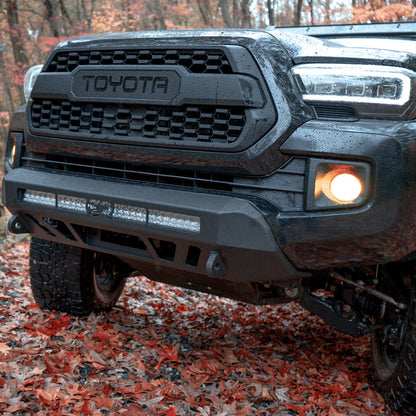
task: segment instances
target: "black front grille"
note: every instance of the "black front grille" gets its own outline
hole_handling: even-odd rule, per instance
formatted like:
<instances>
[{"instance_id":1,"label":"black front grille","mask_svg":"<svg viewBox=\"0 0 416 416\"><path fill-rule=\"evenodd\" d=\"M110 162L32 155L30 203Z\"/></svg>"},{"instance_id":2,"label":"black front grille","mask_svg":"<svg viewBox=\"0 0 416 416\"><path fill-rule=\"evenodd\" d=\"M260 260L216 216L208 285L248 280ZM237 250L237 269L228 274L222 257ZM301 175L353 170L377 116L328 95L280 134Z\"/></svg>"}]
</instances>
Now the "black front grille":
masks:
<instances>
[{"instance_id":1,"label":"black front grille","mask_svg":"<svg viewBox=\"0 0 416 416\"><path fill-rule=\"evenodd\" d=\"M88 176L113 178L131 181L136 181L160 184L174 185L197 189L206 189L231 191L233 184L233 176L221 174L199 172L173 167L169 168L138 165L131 163L106 160L90 160L82 157L72 156L63 156L50 154L34 155L26 152L22 159L24 166L28 166L57 171L83 174Z\"/></svg>"},{"instance_id":2,"label":"black front grille","mask_svg":"<svg viewBox=\"0 0 416 416\"><path fill-rule=\"evenodd\" d=\"M24 148L22 162L23 166L36 169L80 175L87 177L99 177L111 180L154 184L158 186L179 187L197 191L232 192L235 197L241 194L268 199L276 205L283 211L303 211L304 181L306 166L306 160L301 158L292 158L272 175L264 178L247 177L221 173L207 172L173 166L168 167L158 166L148 166L120 161L92 159L78 156L65 156L53 154L35 154L28 151Z\"/></svg>"},{"instance_id":3,"label":"black front grille","mask_svg":"<svg viewBox=\"0 0 416 416\"><path fill-rule=\"evenodd\" d=\"M70 72L79 66L94 65L180 65L185 67L194 73L207 73L228 74L232 73L231 65L223 50L160 49L126 49L124 50L77 51L71 52L56 52L45 71L46 72Z\"/></svg>"},{"instance_id":4,"label":"black front grille","mask_svg":"<svg viewBox=\"0 0 416 416\"><path fill-rule=\"evenodd\" d=\"M190 106L171 107L117 104L81 103L58 100L34 100L31 109L31 124L34 129L49 130L56 132L79 133L104 137L126 137L143 141L155 139L160 140L193 142L232 143L238 139L246 123L245 109L240 107Z\"/></svg>"}]
</instances>

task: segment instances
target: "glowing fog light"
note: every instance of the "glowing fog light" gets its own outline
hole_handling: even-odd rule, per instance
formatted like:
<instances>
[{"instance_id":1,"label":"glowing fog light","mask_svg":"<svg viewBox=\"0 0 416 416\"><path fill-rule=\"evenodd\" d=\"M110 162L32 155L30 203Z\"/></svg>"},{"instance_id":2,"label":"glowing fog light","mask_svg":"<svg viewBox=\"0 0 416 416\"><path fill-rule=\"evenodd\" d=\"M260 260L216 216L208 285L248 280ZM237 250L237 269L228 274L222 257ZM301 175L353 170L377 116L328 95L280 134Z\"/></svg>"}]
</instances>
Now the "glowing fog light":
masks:
<instances>
[{"instance_id":1,"label":"glowing fog light","mask_svg":"<svg viewBox=\"0 0 416 416\"><path fill-rule=\"evenodd\" d=\"M55 194L51 193L37 191L31 190L25 190L23 194L22 202L45 206L54 207L55 207L56 203L56 198Z\"/></svg>"},{"instance_id":2,"label":"glowing fog light","mask_svg":"<svg viewBox=\"0 0 416 416\"><path fill-rule=\"evenodd\" d=\"M148 223L152 225L157 225L166 227L171 228L179 229L194 232L200 232L200 218L195 216L174 213L157 210L149 210Z\"/></svg>"},{"instance_id":3,"label":"glowing fog light","mask_svg":"<svg viewBox=\"0 0 416 416\"><path fill-rule=\"evenodd\" d=\"M330 160L325 160L311 159L310 164L310 174L314 179L314 183L310 182L310 187L307 194L306 207L307 210L335 209L352 208L363 205L368 199L372 191L370 170L370 166L366 163L358 162L341 163Z\"/></svg>"},{"instance_id":4,"label":"glowing fog light","mask_svg":"<svg viewBox=\"0 0 416 416\"><path fill-rule=\"evenodd\" d=\"M359 179L355 175L348 173L342 173L335 176L330 183L330 191L334 197L338 200L342 202L348 202L353 201L359 197L362 191L362 185Z\"/></svg>"},{"instance_id":5,"label":"glowing fog light","mask_svg":"<svg viewBox=\"0 0 416 416\"><path fill-rule=\"evenodd\" d=\"M11 151L10 162L10 163L13 167L14 163L14 162L16 154L16 143L14 143Z\"/></svg>"},{"instance_id":6,"label":"glowing fog light","mask_svg":"<svg viewBox=\"0 0 416 416\"><path fill-rule=\"evenodd\" d=\"M87 199L72 196L62 195L58 195L57 203L58 207L58 208L72 211L80 213L87 213L86 207Z\"/></svg>"}]
</instances>

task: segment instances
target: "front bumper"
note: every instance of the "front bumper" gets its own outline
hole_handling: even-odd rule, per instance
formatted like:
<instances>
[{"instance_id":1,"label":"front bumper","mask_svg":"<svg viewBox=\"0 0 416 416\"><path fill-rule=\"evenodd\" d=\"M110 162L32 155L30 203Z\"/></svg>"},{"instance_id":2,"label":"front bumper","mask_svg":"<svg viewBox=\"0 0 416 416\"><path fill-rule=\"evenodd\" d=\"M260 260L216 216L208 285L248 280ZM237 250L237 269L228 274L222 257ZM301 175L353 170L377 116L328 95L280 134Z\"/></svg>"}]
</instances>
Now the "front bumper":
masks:
<instances>
[{"instance_id":1,"label":"front bumper","mask_svg":"<svg viewBox=\"0 0 416 416\"><path fill-rule=\"evenodd\" d=\"M5 175L3 186L6 206L15 214L20 216L31 234L41 238L105 252L142 262L200 275L238 281L280 280L305 276L294 268L282 253L264 213L248 200L218 195L187 192L142 185L131 184L38 171L26 168L18 168ZM117 204L145 209L148 217L152 209L177 214L191 215L200 219L200 232L194 232L155 225L113 218L108 212L78 213L59 208L29 203L22 200L24 190L38 191L99 201L110 208Z\"/></svg>"},{"instance_id":2,"label":"front bumper","mask_svg":"<svg viewBox=\"0 0 416 416\"><path fill-rule=\"evenodd\" d=\"M196 192L136 182L129 183L95 177L82 177L63 172L43 171L22 167L12 170L5 176L3 188L5 205L14 213L24 218L31 233L39 237L123 256L160 270L223 278L235 281L257 281L282 280L307 276L310 271L344 266L381 264L401 260L416 251L416 193L416 136L414 123L396 123L377 121L365 121L353 123L332 123L313 121L297 129L281 148L281 152L298 157L362 162L371 166L370 196L361 207L318 211L280 211L266 195L237 195L233 192L215 193ZM25 189L67 195L131 206L200 217L200 233L195 233L123 221L103 215L77 214L53 207L35 206L23 202L19 195ZM175 247L173 255L160 254L156 246L161 241ZM305 204L310 195L311 172L305 169ZM213 270L215 258L222 264L220 274Z\"/></svg>"},{"instance_id":3,"label":"front bumper","mask_svg":"<svg viewBox=\"0 0 416 416\"><path fill-rule=\"evenodd\" d=\"M254 193L250 196L208 194L154 187L150 185L130 184L95 178L86 179L67 174L32 170L20 167L5 175L3 188L5 205L15 214L32 216L42 227L32 222L30 228L32 233L40 237L136 258L140 261L207 276L206 266L211 253L220 253L227 270L223 277L232 280L276 280L300 276L298 270L307 271L366 264L381 264L401 260L416 251L416 192L416 122L365 120L354 122L334 122L313 120L299 127L276 149L273 142L268 141L269 147L262 150L262 160L248 160L244 155L234 154L245 167L253 167L251 174L262 171L264 166L277 166L275 158L287 160L292 157L308 160L314 159L367 163L371 168L371 180L369 184L369 199L359 208L291 212L290 203L285 210L279 208L282 200L272 195ZM18 197L19 189L32 189L47 192L65 191L69 195L83 195L88 199L104 199L114 202L127 202L148 208L201 216L201 231L198 235L111 220L107 218L76 215L22 204ZM169 262L159 258L149 242L147 254L132 252L127 246L115 247L88 236L94 229L131 234L144 239L152 238L176 243L176 260ZM26 131L24 106L13 115L10 129L24 134L28 151L74 155L81 143L56 138L33 137ZM82 152L93 159L124 158L131 148L109 148L109 144L97 146L96 142L83 142ZM69 225L74 224L89 230L81 236L75 235L69 239L59 231L55 237L50 235L50 225L44 223L44 218L55 219ZM193 166L196 160L184 151L178 160L172 151L162 165ZM201 249L201 253L197 268L187 265L186 258L190 245ZM304 206L311 188L311 173L306 164L304 189ZM216 158L226 165L226 171L240 171L233 163L228 164L224 155L217 153ZM132 154L138 162L147 162L147 153L142 149L142 153ZM215 173L219 162L208 161ZM250 148L250 154L256 156L257 145ZM203 155L210 152L198 152Z\"/></svg>"}]
</instances>

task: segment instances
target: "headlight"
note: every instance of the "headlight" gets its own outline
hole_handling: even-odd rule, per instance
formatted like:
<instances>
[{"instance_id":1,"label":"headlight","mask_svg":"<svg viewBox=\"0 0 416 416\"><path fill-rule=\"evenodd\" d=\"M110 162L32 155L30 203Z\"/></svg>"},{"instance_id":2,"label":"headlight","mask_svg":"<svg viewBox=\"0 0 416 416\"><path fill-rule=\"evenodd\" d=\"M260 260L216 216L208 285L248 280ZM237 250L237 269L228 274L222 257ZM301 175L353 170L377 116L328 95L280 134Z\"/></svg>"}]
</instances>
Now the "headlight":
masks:
<instances>
[{"instance_id":1,"label":"headlight","mask_svg":"<svg viewBox=\"0 0 416 416\"><path fill-rule=\"evenodd\" d=\"M41 72L43 65L37 65L32 67L27 71L27 72L24 79L24 94L26 102L28 101L35 82L38 75Z\"/></svg>"},{"instance_id":2,"label":"headlight","mask_svg":"<svg viewBox=\"0 0 416 416\"><path fill-rule=\"evenodd\" d=\"M344 105L348 103L362 115L369 116L387 115L389 118L403 115L414 102L416 74L412 71L403 68L371 65L330 64L304 64L294 67L293 73L302 94L304 101L312 103L339 103Z\"/></svg>"}]
</instances>

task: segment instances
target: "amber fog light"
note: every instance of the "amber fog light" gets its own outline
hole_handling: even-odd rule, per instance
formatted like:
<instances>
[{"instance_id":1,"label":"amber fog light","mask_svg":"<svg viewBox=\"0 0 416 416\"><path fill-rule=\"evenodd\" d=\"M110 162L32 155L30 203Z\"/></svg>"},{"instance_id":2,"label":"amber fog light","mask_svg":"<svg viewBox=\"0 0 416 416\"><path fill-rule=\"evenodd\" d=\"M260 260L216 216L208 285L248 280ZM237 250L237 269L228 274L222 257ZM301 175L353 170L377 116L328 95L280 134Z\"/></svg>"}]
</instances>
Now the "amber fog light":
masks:
<instances>
[{"instance_id":1,"label":"amber fog light","mask_svg":"<svg viewBox=\"0 0 416 416\"><path fill-rule=\"evenodd\" d=\"M15 168L19 167L20 162L21 150L23 139L23 135L20 133L10 133L7 141L5 155L5 167L6 173Z\"/></svg>"},{"instance_id":2,"label":"amber fog light","mask_svg":"<svg viewBox=\"0 0 416 416\"><path fill-rule=\"evenodd\" d=\"M16 143L14 143L12 147L10 159L11 166L12 164L13 166L15 158L16 154Z\"/></svg>"},{"instance_id":3,"label":"amber fog light","mask_svg":"<svg viewBox=\"0 0 416 416\"><path fill-rule=\"evenodd\" d=\"M345 167L337 168L329 170L323 177L317 175L315 187L315 196L319 198L319 193L323 193L328 199L338 204L347 204L354 203L360 196L363 190L363 186L360 179L353 173Z\"/></svg>"},{"instance_id":4,"label":"amber fog light","mask_svg":"<svg viewBox=\"0 0 416 416\"><path fill-rule=\"evenodd\" d=\"M359 162L351 162L351 164L345 164L316 160L311 160L310 167L310 171L309 188L306 205L308 210L329 209L358 206L364 203L368 198L370 190L370 167L368 164Z\"/></svg>"},{"instance_id":5,"label":"amber fog light","mask_svg":"<svg viewBox=\"0 0 416 416\"><path fill-rule=\"evenodd\" d=\"M330 184L330 192L334 198L342 202L352 202L357 199L360 195L362 191L362 185L359 179L355 175L348 173L342 173L336 175L332 180Z\"/></svg>"}]
</instances>

